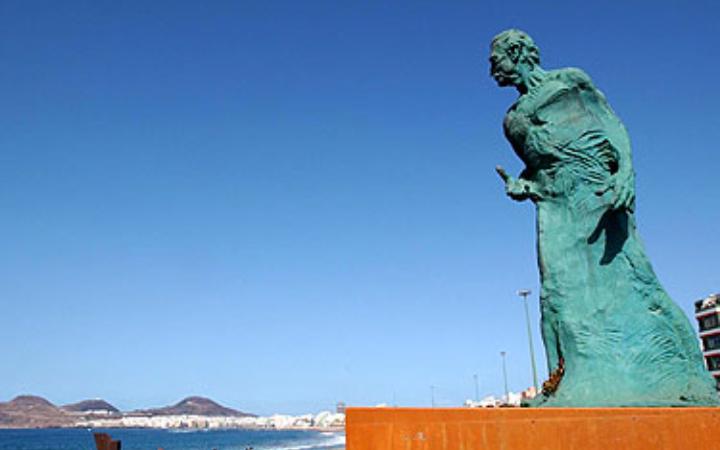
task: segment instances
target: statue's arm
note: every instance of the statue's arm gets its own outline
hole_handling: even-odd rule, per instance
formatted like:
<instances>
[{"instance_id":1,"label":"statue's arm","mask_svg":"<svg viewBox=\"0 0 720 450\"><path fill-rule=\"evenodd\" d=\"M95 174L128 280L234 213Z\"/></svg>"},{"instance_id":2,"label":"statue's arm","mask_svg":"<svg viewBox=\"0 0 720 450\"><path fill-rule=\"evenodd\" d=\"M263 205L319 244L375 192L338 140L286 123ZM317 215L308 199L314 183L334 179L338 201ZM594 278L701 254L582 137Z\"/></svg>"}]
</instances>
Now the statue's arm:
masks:
<instances>
[{"instance_id":1,"label":"statue's arm","mask_svg":"<svg viewBox=\"0 0 720 450\"><path fill-rule=\"evenodd\" d=\"M605 101L604 97L599 91L597 92L603 101L611 123L608 125L609 133L608 139L614 150L614 154L616 158L614 167L611 167L611 174L608 185L604 191L611 190L613 194L612 199L612 209L619 210L623 209L633 212L635 208L635 175L632 162L631 148L629 138L626 130L620 120Z\"/></svg>"},{"instance_id":2,"label":"statue's arm","mask_svg":"<svg viewBox=\"0 0 720 450\"><path fill-rule=\"evenodd\" d=\"M614 159L614 167L610 167L610 182L604 190L597 192L601 195L608 190L613 190L612 207L617 210L624 209L634 212L635 204L635 177L632 163L631 150L628 134L622 123L608 103L603 93L595 87L588 75L580 69L571 68L566 70L565 76L581 90L591 93L590 98L596 103L596 107L602 112L598 115L604 118L604 129L607 135L607 139L613 150L612 155Z\"/></svg>"},{"instance_id":3,"label":"statue's arm","mask_svg":"<svg viewBox=\"0 0 720 450\"><path fill-rule=\"evenodd\" d=\"M613 209L619 210L624 209L633 212L635 208L635 174L632 166L630 146L625 140L626 145L619 145L616 147L617 153L617 167L615 173L611 174L610 182L606 190L613 190ZM603 191L598 193L602 195Z\"/></svg>"},{"instance_id":4,"label":"statue's arm","mask_svg":"<svg viewBox=\"0 0 720 450\"><path fill-rule=\"evenodd\" d=\"M627 133L620 120L609 105L601 91L596 88L587 74L579 69L569 68L560 70L556 87L541 101L536 113L539 121L546 123L553 121L556 125L556 145L569 153L573 151L585 151L588 147L607 146L609 151L602 153L612 162L608 166L609 175L607 185L596 193L600 195L612 190L612 208L633 211L635 203L634 174L631 157L631 149Z\"/></svg>"}]
</instances>

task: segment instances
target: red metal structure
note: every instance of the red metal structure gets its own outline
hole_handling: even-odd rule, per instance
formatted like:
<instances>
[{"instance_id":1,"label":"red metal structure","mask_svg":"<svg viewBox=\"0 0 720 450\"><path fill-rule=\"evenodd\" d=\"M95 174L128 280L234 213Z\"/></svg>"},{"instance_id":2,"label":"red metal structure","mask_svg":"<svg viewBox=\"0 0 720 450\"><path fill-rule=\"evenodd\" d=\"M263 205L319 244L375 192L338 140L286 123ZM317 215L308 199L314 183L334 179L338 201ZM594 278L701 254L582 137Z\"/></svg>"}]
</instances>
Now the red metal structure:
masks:
<instances>
[{"instance_id":1,"label":"red metal structure","mask_svg":"<svg viewBox=\"0 0 720 450\"><path fill-rule=\"evenodd\" d=\"M679 450L719 448L717 433L720 428L720 408L423 408L347 408L346 419L346 450L613 450Z\"/></svg>"}]
</instances>

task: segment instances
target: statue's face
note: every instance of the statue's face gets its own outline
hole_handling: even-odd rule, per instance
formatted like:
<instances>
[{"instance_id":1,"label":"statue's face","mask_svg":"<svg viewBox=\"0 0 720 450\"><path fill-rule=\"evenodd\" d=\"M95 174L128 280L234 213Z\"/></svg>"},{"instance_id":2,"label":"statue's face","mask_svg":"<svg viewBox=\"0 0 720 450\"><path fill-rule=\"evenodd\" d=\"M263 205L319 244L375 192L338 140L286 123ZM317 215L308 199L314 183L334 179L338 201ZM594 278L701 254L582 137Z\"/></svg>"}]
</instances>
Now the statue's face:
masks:
<instances>
[{"instance_id":1,"label":"statue's face","mask_svg":"<svg viewBox=\"0 0 720 450\"><path fill-rule=\"evenodd\" d=\"M508 49L501 45L493 45L490 58L490 74L496 81L499 86L514 86L519 82L519 78L517 68L517 63L508 53Z\"/></svg>"}]
</instances>

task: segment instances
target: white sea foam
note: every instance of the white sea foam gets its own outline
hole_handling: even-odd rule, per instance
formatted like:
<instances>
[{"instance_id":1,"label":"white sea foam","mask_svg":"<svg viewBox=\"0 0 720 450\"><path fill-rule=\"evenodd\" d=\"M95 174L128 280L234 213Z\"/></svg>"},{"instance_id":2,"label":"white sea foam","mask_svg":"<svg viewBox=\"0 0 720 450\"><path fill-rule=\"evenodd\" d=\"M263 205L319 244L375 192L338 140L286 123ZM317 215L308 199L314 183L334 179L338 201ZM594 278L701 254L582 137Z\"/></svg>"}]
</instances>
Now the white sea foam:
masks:
<instances>
[{"instance_id":1,"label":"white sea foam","mask_svg":"<svg viewBox=\"0 0 720 450\"><path fill-rule=\"evenodd\" d=\"M193 433L206 432L210 431L209 429L205 428L170 428L172 429L167 429L167 432L172 433Z\"/></svg>"},{"instance_id":2,"label":"white sea foam","mask_svg":"<svg viewBox=\"0 0 720 450\"><path fill-rule=\"evenodd\" d=\"M314 442L288 446L266 447L259 447L255 450L301 450L322 449L326 449L338 447L345 445L345 435L336 433L322 433L323 437L327 436L327 439L319 440Z\"/></svg>"}]
</instances>

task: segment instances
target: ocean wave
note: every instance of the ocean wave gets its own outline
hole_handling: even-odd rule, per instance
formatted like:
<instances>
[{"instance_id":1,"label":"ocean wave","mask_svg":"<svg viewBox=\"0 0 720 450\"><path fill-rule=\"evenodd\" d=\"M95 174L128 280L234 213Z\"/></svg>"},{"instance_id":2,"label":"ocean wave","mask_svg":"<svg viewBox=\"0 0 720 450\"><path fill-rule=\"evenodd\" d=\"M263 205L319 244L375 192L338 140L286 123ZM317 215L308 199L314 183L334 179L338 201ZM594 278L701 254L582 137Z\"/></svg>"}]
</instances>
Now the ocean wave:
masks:
<instances>
[{"instance_id":1,"label":"ocean wave","mask_svg":"<svg viewBox=\"0 0 720 450\"><path fill-rule=\"evenodd\" d=\"M331 434L328 439L323 439L325 440L310 443L306 443L288 446L268 447L261 447L256 450L301 450L328 449L345 446L345 434ZM328 434L323 433L324 437Z\"/></svg>"},{"instance_id":2,"label":"ocean wave","mask_svg":"<svg viewBox=\"0 0 720 450\"><path fill-rule=\"evenodd\" d=\"M209 429L205 428L170 428L172 429L167 429L167 432L170 433L184 434L185 433L193 433L206 432L210 431Z\"/></svg>"}]
</instances>

